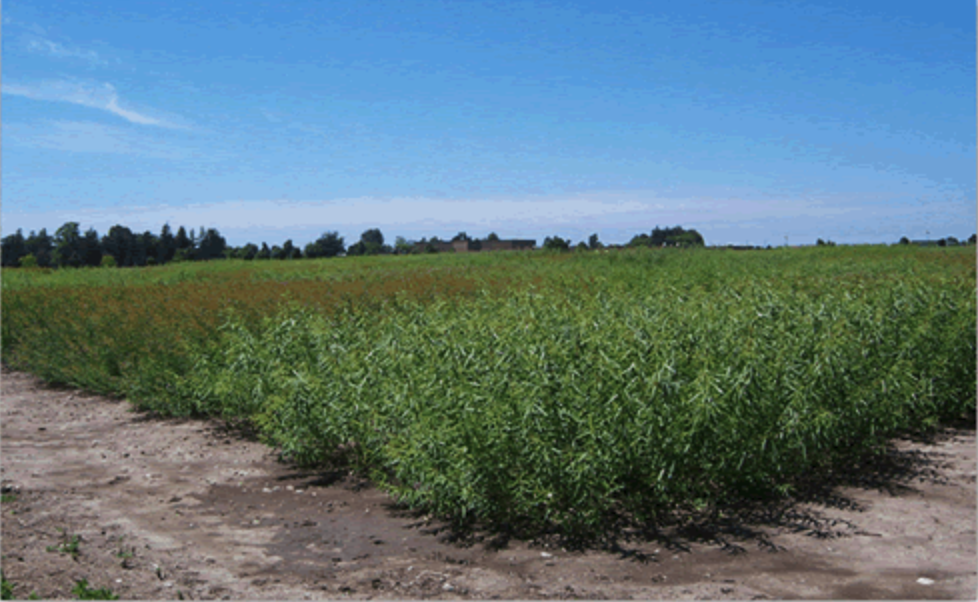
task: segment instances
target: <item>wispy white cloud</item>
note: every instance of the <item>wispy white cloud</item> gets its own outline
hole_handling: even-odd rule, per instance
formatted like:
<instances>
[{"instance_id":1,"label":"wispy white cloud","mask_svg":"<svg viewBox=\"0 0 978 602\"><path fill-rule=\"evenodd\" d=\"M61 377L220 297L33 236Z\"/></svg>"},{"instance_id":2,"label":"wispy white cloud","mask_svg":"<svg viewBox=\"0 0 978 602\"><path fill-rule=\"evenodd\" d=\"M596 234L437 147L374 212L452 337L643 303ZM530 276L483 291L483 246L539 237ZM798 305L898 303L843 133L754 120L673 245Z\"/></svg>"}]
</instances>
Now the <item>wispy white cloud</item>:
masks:
<instances>
[{"instance_id":1,"label":"wispy white cloud","mask_svg":"<svg viewBox=\"0 0 978 602\"><path fill-rule=\"evenodd\" d=\"M185 153L170 144L120 128L93 122L61 121L51 121L46 123L29 125L14 123L5 125L5 141L15 146L23 146L73 152L127 155L147 158L180 159L185 158Z\"/></svg>"},{"instance_id":2,"label":"wispy white cloud","mask_svg":"<svg viewBox=\"0 0 978 602\"><path fill-rule=\"evenodd\" d=\"M4 83L2 93L37 100L57 102L64 102L106 111L135 124L180 129L187 128L175 120L152 115L124 106L114 86L108 83L99 83L77 80L46 80L29 84Z\"/></svg>"},{"instance_id":3,"label":"wispy white cloud","mask_svg":"<svg viewBox=\"0 0 978 602\"><path fill-rule=\"evenodd\" d=\"M59 39L49 34L45 28L35 23L19 21L4 15L2 22L8 32L13 36L8 44L13 43L19 48L32 53L58 59L65 59L84 62L91 67L103 67L119 60L110 61L102 54L92 49L82 47L67 40Z\"/></svg>"},{"instance_id":4,"label":"wispy white cloud","mask_svg":"<svg viewBox=\"0 0 978 602\"><path fill-rule=\"evenodd\" d=\"M94 66L103 66L108 65L108 61L102 58L96 51L83 49L74 46L70 46L56 42L40 36L31 36L26 39L27 49L36 53L58 58L80 59Z\"/></svg>"}]
</instances>

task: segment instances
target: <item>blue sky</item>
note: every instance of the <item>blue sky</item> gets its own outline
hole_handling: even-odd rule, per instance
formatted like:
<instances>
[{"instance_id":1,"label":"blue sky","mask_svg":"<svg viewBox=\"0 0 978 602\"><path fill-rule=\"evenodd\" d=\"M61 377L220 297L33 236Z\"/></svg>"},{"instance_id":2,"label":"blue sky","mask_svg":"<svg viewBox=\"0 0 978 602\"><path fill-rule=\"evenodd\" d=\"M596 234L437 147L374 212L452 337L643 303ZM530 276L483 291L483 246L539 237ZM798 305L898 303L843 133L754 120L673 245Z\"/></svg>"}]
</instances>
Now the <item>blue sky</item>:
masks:
<instances>
[{"instance_id":1,"label":"blue sky","mask_svg":"<svg viewBox=\"0 0 978 602\"><path fill-rule=\"evenodd\" d=\"M739 1L383 2L112 2L18 0L2 6L2 233L27 232L75 220L104 234L115 223L158 233L163 224L218 228L231 244L309 242L326 230L337 230L353 243L366 228L380 227L388 240L458 233L542 239L554 233L577 242L595 231L605 243L623 242L658 225L694 227L712 244L812 244L818 237L849 243L971 235L976 225L975 8L970 2Z\"/></svg>"}]
</instances>

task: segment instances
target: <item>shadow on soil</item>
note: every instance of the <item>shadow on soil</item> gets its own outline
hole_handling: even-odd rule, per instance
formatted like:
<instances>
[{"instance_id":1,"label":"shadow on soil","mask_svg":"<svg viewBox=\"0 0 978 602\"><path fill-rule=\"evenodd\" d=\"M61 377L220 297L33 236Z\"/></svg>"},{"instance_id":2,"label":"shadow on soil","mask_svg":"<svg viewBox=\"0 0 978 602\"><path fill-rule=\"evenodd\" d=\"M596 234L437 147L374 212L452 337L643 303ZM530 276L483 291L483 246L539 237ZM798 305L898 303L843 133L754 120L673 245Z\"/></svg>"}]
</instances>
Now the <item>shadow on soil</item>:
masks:
<instances>
[{"instance_id":1,"label":"shadow on soil","mask_svg":"<svg viewBox=\"0 0 978 602\"><path fill-rule=\"evenodd\" d=\"M416 519L415 526L447 543L462 547L481 545L488 549L505 549L511 542L518 541L577 550L602 550L639 563L657 562L656 556L643 551L649 544L676 552L689 552L693 543L715 546L732 555L744 553L750 547L770 552L781 551L768 534L785 530L825 540L856 535L874 536L852 521L826 517L821 509L843 509L859 513L866 510L859 502L845 494L846 489L875 490L890 496L898 496L915 491L914 483L946 485L948 481L939 470L946 462L944 454L937 451L902 450L892 443L880 450L856 455L809 473L793 482L793 495L775 499L736 500L700 511L684 510L664 513L656 524L640 524L621 516L612 517L600 537L569 538L556 532L534 531L508 525L487 525L476 522L433 522L424 512L405 509L391 502L386 509L394 516ZM938 429L905 434L903 439L918 443L936 443L957 433L975 430L975 415L945 422Z\"/></svg>"},{"instance_id":2,"label":"shadow on soil","mask_svg":"<svg viewBox=\"0 0 978 602\"><path fill-rule=\"evenodd\" d=\"M780 550L767 533L787 530L826 540L852 535L869 535L851 521L827 518L818 508L834 508L860 512L865 511L857 501L845 495L845 488L872 490L895 496L914 491L913 482L947 484L939 469L945 462L943 454L936 451L901 450L890 442L881 450L850 457L811 472L792 482L794 494L780 499L735 500L698 511L684 510L661 513L656 523L638 523L625 516L610 517L600 537L572 538L556 532L515 525L484 524L477 521L448 521L431 517L423 510L407 509L391 500L383 505L391 518L412 520L408 526L443 543L463 548L479 545L489 550L505 550L512 541L580 551L602 550L639 563L657 562L655 555L643 551L649 544L676 552L689 552L693 543L715 546L731 554L742 554L750 546L771 552ZM373 488L371 481L352 474L341 463L325 470L315 470L293 464L279 457L287 473L276 477L279 481L303 480L307 487L342 487L354 493ZM182 422L191 421L207 424L206 433L228 444L238 441L261 441L257 432L247 421L225 422L206 417L168 417L152 410L136 409L136 421ZM918 443L934 444L959 432L976 431L976 415L972 413L944 422L939 428L906 433L901 438ZM60 391L76 390L68 386L44 383L42 387Z\"/></svg>"}]
</instances>

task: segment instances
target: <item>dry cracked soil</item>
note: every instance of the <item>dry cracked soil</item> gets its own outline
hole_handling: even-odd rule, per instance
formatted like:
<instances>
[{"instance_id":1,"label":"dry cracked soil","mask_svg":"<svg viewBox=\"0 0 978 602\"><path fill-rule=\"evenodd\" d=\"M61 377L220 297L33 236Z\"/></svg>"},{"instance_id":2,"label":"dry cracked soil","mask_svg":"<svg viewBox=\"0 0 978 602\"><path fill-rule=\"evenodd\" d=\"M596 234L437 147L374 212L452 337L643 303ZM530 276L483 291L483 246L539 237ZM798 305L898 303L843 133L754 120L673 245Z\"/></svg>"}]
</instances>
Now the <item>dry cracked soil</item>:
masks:
<instances>
[{"instance_id":1,"label":"dry cracked soil","mask_svg":"<svg viewBox=\"0 0 978 602\"><path fill-rule=\"evenodd\" d=\"M559 544L476 535L461 537L433 519L397 510L383 493L351 475L304 471L278 461L274 451L216 421L163 419L132 410L128 402L46 385L26 374L2 371L2 569L17 597L70 598L76 583L84 578L92 588L107 588L123 599L222 599L461 598L494 599L582 598L597 599L976 599L976 450L974 421L946 428L932 437L895 440L883 458L839 475L816 494L767 508L752 508L714 523L691 523L644 536L623 534L615 545L565 551Z\"/></svg>"}]
</instances>

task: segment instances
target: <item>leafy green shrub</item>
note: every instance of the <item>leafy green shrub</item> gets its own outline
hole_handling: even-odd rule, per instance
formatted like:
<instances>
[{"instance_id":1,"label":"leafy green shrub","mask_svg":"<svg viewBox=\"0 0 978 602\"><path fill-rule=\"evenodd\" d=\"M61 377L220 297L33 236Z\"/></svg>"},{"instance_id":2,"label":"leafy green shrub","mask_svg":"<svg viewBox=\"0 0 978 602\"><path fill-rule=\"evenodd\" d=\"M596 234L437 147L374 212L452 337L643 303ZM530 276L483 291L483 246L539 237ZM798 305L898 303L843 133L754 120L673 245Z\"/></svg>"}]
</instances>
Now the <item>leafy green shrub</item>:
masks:
<instances>
[{"instance_id":1,"label":"leafy green shrub","mask_svg":"<svg viewBox=\"0 0 978 602\"><path fill-rule=\"evenodd\" d=\"M855 450L875 447L898 432L933 425L975 408L975 257L958 249L896 248L829 247L755 254L676 248L569 254L431 255L339 261L252 263L247 270L187 264L144 270L39 275L27 270L4 278L2 341L4 360L52 380L125 395L143 407L171 414L213 415L253 423L267 442L303 464L347 466L371 476L401 503L465 521L475 517L503 525L595 535L616 515L651 521L668 511L736 497L773 495L787 491L795 477ZM488 276L506 273L505 287Z\"/></svg>"}]
</instances>

